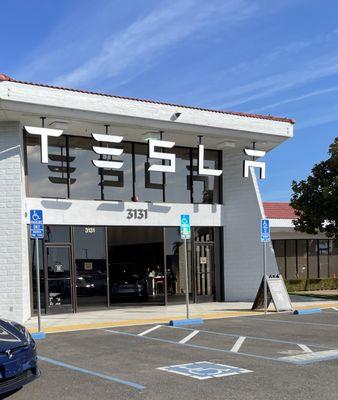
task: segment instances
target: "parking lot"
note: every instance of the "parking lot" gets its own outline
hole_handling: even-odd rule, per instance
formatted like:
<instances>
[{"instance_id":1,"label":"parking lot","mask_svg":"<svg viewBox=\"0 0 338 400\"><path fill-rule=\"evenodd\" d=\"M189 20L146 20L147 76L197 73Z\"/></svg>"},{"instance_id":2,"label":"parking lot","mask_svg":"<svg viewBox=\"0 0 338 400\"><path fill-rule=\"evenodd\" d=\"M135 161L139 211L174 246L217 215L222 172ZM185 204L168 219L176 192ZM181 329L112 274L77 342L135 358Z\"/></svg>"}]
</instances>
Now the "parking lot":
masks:
<instances>
[{"instance_id":1,"label":"parking lot","mask_svg":"<svg viewBox=\"0 0 338 400\"><path fill-rule=\"evenodd\" d=\"M319 313L306 315L276 314L209 320L199 326L172 327L160 325L133 326L51 334L37 344L40 360L41 378L9 397L14 400L41 399L176 399L180 398L191 399L309 399L336 399L338 388L338 309L330 308Z\"/></svg>"}]
</instances>

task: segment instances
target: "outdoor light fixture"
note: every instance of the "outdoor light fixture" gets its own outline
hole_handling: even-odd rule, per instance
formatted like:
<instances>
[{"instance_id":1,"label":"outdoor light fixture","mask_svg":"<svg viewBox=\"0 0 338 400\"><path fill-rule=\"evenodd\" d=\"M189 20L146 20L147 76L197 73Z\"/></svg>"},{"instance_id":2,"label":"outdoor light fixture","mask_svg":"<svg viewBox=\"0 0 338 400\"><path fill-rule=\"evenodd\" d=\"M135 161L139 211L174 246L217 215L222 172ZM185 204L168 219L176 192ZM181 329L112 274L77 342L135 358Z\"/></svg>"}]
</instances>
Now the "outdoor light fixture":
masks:
<instances>
[{"instance_id":1,"label":"outdoor light fixture","mask_svg":"<svg viewBox=\"0 0 338 400\"><path fill-rule=\"evenodd\" d=\"M181 113L179 112L177 112L173 114L170 119L172 121L176 121L181 115Z\"/></svg>"}]
</instances>

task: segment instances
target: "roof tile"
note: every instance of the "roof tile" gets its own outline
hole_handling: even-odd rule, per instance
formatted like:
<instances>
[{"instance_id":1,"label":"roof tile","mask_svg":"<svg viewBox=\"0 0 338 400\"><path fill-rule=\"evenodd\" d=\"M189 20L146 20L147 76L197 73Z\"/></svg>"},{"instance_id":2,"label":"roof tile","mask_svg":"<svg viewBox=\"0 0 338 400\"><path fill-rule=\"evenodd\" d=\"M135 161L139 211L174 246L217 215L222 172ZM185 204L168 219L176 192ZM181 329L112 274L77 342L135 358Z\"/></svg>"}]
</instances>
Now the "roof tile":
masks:
<instances>
[{"instance_id":1,"label":"roof tile","mask_svg":"<svg viewBox=\"0 0 338 400\"><path fill-rule=\"evenodd\" d=\"M238 112L221 110L211 109L199 107L192 106L182 105L146 99L142 99L108 94L76 89L69 88L44 84L17 80L6 75L7 74L0 73L0 81L8 81L16 83L29 85L48 88L82 93L102 96L134 101L154 104L165 105L169 106L182 108L193 109L201 111L212 112L251 118L270 120L289 123L294 124L296 120L288 118L249 113Z\"/></svg>"},{"instance_id":2,"label":"roof tile","mask_svg":"<svg viewBox=\"0 0 338 400\"><path fill-rule=\"evenodd\" d=\"M266 217L272 219L295 219L299 218L296 215L294 210L289 203L285 202L264 202L263 204Z\"/></svg>"}]
</instances>

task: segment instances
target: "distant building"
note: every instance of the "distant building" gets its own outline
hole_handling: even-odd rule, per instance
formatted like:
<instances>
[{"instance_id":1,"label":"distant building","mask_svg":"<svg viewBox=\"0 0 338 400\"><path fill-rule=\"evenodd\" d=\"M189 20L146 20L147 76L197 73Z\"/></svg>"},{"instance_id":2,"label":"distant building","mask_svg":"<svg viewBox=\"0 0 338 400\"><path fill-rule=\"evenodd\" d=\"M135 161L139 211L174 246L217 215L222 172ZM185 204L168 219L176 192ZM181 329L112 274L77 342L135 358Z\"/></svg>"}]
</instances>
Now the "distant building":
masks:
<instances>
[{"instance_id":1,"label":"distant building","mask_svg":"<svg viewBox=\"0 0 338 400\"><path fill-rule=\"evenodd\" d=\"M297 218L292 207L287 202L263 202L266 217L270 220L272 242L279 270L285 279L325 278L338 276L338 246L334 244L334 240L327 238L324 234L312 235L300 232L294 230L293 220Z\"/></svg>"}]
</instances>

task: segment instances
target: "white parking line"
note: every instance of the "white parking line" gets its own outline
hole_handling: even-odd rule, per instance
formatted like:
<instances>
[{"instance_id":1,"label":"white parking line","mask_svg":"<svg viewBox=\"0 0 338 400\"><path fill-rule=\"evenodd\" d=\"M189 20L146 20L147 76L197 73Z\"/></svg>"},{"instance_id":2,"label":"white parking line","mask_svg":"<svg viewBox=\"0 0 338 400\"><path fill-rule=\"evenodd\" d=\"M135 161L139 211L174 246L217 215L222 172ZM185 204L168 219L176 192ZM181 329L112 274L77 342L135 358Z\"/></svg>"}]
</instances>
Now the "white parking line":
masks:
<instances>
[{"instance_id":1,"label":"white parking line","mask_svg":"<svg viewBox=\"0 0 338 400\"><path fill-rule=\"evenodd\" d=\"M309 353L296 355L293 356L281 357L278 360L284 361L297 364L310 364L315 362L331 360L336 359L338 358L338 350L328 350L326 351L313 352Z\"/></svg>"},{"instance_id":2,"label":"white parking line","mask_svg":"<svg viewBox=\"0 0 338 400\"><path fill-rule=\"evenodd\" d=\"M332 307L333 310L338 311L338 308L336 307Z\"/></svg>"},{"instance_id":3,"label":"white parking line","mask_svg":"<svg viewBox=\"0 0 338 400\"><path fill-rule=\"evenodd\" d=\"M313 351L307 346L302 344L298 344L299 347L306 353L312 353Z\"/></svg>"},{"instance_id":4,"label":"white parking line","mask_svg":"<svg viewBox=\"0 0 338 400\"><path fill-rule=\"evenodd\" d=\"M143 332L138 334L138 336L143 336L157 329L163 325L158 325L156 326L155 326Z\"/></svg>"},{"instance_id":5,"label":"white parking line","mask_svg":"<svg viewBox=\"0 0 338 400\"><path fill-rule=\"evenodd\" d=\"M186 343L195 336L199 333L199 330L195 330L192 332L184 338L183 339L178 342L182 344Z\"/></svg>"},{"instance_id":6,"label":"white parking line","mask_svg":"<svg viewBox=\"0 0 338 400\"><path fill-rule=\"evenodd\" d=\"M236 352L237 353L241 347L246 338L247 337L240 336L237 340L236 342L230 351L232 352Z\"/></svg>"}]
</instances>

